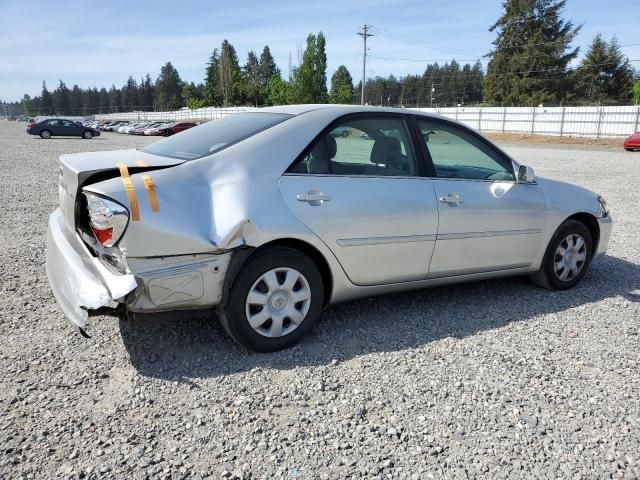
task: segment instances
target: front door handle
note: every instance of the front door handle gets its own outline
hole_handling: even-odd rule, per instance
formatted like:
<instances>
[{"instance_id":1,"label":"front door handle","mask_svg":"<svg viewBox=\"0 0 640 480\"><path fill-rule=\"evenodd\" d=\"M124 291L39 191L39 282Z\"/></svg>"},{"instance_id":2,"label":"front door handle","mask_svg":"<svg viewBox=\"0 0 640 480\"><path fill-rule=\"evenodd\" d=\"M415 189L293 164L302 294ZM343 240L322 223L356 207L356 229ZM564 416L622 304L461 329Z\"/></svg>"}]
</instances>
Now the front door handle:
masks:
<instances>
[{"instance_id":1,"label":"front door handle","mask_svg":"<svg viewBox=\"0 0 640 480\"><path fill-rule=\"evenodd\" d=\"M440 197L439 200L442 204L443 203L455 206L464 202L464 201L460 196L459 194L455 193L450 193L446 196Z\"/></svg>"},{"instance_id":2,"label":"front door handle","mask_svg":"<svg viewBox=\"0 0 640 480\"><path fill-rule=\"evenodd\" d=\"M330 195L326 195L319 190L314 189L305 194L298 194L296 197L297 201L306 202L313 206L321 206L324 202L332 200L331 199Z\"/></svg>"}]
</instances>

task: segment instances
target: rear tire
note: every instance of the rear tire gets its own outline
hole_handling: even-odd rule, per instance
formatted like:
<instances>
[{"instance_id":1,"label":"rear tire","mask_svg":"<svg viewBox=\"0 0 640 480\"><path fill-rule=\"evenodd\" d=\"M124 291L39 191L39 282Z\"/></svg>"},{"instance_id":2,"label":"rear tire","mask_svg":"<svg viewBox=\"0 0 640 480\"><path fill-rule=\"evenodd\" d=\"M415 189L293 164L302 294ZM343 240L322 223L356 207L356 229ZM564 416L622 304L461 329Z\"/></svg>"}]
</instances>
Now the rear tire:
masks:
<instances>
[{"instance_id":1,"label":"rear tire","mask_svg":"<svg viewBox=\"0 0 640 480\"><path fill-rule=\"evenodd\" d=\"M222 325L233 340L251 350L258 352L272 352L292 346L313 328L319 317L323 305L324 295L324 287L321 275L312 260L297 250L287 247L275 247L259 252L248 260L233 281L226 303L222 309L220 317Z\"/></svg>"},{"instance_id":2,"label":"rear tire","mask_svg":"<svg viewBox=\"0 0 640 480\"><path fill-rule=\"evenodd\" d=\"M92 139L93 137L93 133L91 131L87 130L83 132L82 137L84 139Z\"/></svg>"},{"instance_id":3,"label":"rear tire","mask_svg":"<svg viewBox=\"0 0 640 480\"><path fill-rule=\"evenodd\" d=\"M582 222L570 219L561 224L549 243L539 271L531 276L532 281L539 286L551 290L564 290L574 287L585 275L591 262L593 250L593 241L590 231Z\"/></svg>"},{"instance_id":4,"label":"rear tire","mask_svg":"<svg viewBox=\"0 0 640 480\"><path fill-rule=\"evenodd\" d=\"M42 130L39 135L44 139L48 139L51 138L51 132L48 130Z\"/></svg>"}]
</instances>

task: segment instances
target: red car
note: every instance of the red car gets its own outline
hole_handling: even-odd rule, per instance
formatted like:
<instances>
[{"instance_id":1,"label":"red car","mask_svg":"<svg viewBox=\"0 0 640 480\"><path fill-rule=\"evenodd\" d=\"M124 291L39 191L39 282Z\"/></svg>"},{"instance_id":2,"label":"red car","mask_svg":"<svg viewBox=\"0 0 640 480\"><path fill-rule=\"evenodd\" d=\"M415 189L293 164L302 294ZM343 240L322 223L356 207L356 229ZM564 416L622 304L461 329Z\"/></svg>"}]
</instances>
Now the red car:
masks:
<instances>
[{"instance_id":1,"label":"red car","mask_svg":"<svg viewBox=\"0 0 640 480\"><path fill-rule=\"evenodd\" d=\"M626 151L640 150L640 132L636 132L638 133L633 134L626 139L624 143L624 147Z\"/></svg>"},{"instance_id":2,"label":"red car","mask_svg":"<svg viewBox=\"0 0 640 480\"><path fill-rule=\"evenodd\" d=\"M192 122L180 122L178 123L171 124L159 129L158 130L158 135L169 136L180 132L193 127L197 125L196 123Z\"/></svg>"}]
</instances>

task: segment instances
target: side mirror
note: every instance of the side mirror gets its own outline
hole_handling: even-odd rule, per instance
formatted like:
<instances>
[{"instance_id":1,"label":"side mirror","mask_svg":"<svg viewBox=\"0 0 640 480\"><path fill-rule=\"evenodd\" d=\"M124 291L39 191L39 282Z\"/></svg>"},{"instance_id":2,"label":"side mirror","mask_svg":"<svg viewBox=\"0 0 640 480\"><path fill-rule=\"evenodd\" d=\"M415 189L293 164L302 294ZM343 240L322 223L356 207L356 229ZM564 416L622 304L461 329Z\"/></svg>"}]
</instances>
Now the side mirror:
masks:
<instances>
[{"instance_id":1,"label":"side mirror","mask_svg":"<svg viewBox=\"0 0 640 480\"><path fill-rule=\"evenodd\" d=\"M518 183L533 183L535 180L535 174L533 168L525 165L521 165L518 170L517 175L517 179Z\"/></svg>"}]
</instances>

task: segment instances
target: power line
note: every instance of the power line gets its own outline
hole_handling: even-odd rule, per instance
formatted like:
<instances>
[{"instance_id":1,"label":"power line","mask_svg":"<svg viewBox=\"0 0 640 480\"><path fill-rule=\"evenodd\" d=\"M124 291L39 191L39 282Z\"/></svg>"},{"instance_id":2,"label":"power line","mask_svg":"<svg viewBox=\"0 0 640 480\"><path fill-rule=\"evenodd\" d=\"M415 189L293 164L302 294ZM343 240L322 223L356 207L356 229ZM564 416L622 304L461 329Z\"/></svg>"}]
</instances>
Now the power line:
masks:
<instances>
[{"instance_id":1,"label":"power line","mask_svg":"<svg viewBox=\"0 0 640 480\"><path fill-rule=\"evenodd\" d=\"M364 105L364 101L366 78L366 68L367 46L367 38L375 35L369 33L372 26L365 24L362 29L358 34L363 38L363 71L362 78L361 101L361 105Z\"/></svg>"},{"instance_id":2,"label":"power line","mask_svg":"<svg viewBox=\"0 0 640 480\"><path fill-rule=\"evenodd\" d=\"M392 38L410 43L420 44L426 46L435 50L438 50L449 53L472 56L477 58L483 56L457 49L453 49L446 47L442 47L425 42L405 35L392 32L388 30L378 27L374 27L377 32L381 32Z\"/></svg>"}]
</instances>

